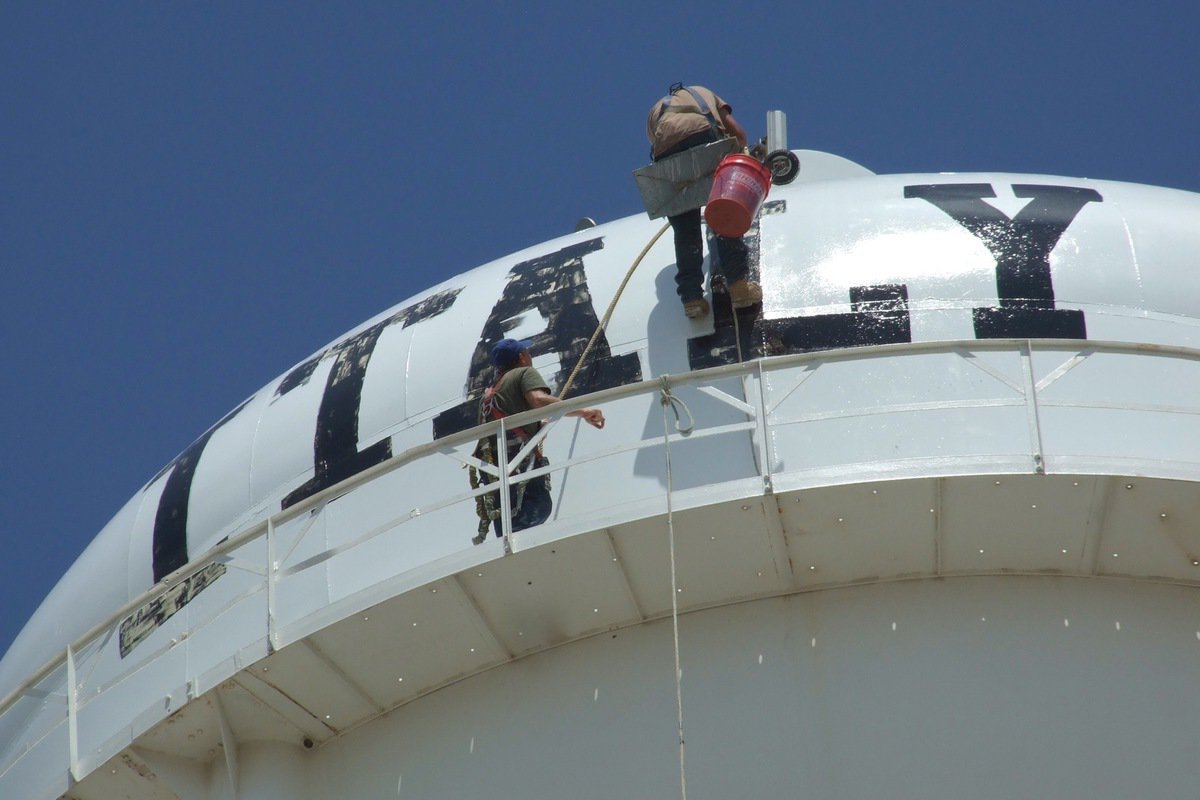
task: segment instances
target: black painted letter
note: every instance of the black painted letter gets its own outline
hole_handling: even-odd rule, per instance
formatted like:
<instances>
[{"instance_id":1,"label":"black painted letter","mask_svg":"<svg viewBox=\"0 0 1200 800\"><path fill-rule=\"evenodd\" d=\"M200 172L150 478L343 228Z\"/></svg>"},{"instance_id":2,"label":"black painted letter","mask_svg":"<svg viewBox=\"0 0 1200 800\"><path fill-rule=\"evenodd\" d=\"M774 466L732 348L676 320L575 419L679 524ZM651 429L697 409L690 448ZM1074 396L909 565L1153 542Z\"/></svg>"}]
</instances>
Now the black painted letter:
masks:
<instances>
[{"instance_id":1,"label":"black painted letter","mask_svg":"<svg viewBox=\"0 0 1200 800\"><path fill-rule=\"evenodd\" d=\"M974 309L974 325L976 338L1087 338L1083 311L1056 309L1048 257L1064 232L1087 202L1102 202L1101 194L1091 189L1049 185L1013 185L1016 197L1033 198L1012 220L983 199L997 196L989 184L936 184L905 186L905 197L924 199L939 208L981 240L995 258L999 306Z\"/></svg>"},{"instance_id":2,"label":"black painted letter","mask_svg":"<svg viewBox=\"0 0 1200 800\"><path fill-rule=\"evenodd\" d=\"M282 507L287 508L392 456L390 437L359 450L358 431L359 411L367 366L383 329L401 322L405 327L442 313L452 305L461 288L439 293L413 306L407 307L334 347L335 361L330 371L318 415L314 446L314 477L284 498ZM311 375L324 353L296 368L280 385L279 392L284 394L299 385Z\"/></svg>"},{"instance_id":3,"label":"black painted letter","mask_svg":"<svg viewBox=\"0 0 1200 800\"><path fill-rule=\"evenodd\" d=\"M246 400L223 418L193 443L153 479L170 470L159 499L153 531L152 552L152 565L154 581L158 581L188 562L187 523L191 488L197 463L213 434L237 415L250 401Z\"/></svg>"},{"instance_id":4,"label":"black painted letter","mask_svg":"<svg viewBox=\"0 0 1200 800\"><path fill-rule=\"evenodd\" d=\"M546 320L546 329L533 337L532 354L557 352L561 369L553 378L554 385L561 387L569 376L599 322L587 284L582 256L602 249L603 239L595 238L516 265L509 274L509 281L485 323L470 363L466 389L467 398L463 403L440 414L433 421L433 436L439 438L477 425L478 398L494 379L489 359L490 347L521 323L522 314L535 310ZM606 336L602 331L571 389L571 395L575 396L642 380L637 353L613 356Z\"/></svg>"}]
</instances>

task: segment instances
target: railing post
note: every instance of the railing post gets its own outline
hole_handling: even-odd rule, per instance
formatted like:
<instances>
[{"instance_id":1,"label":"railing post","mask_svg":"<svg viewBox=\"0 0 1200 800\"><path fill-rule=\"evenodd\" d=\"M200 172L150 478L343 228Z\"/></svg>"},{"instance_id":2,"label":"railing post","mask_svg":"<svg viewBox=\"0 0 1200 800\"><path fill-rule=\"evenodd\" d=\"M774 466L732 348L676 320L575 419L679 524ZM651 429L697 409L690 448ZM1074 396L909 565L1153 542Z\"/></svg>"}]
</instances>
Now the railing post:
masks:
<instances>
[{"instance_id":1,"label":"railing post","mask_svg":"<svg viewBox=\"0 0 1200 800\"><path fill-rule=\"evenodd\" d=\"M769 440L769 432L767 418L767 406L765 398L765 375L762 359L758 359L756 363L757 386L756 391L757 408L756 435L758 442L758 456L764 491L768 494L773 493L772 464L771 459L772 455Z\"/></svg>"},{"instance_id":2,"label":"railing post","mask_svg":"<svg viewBox=\"0 0 1200 800\"><path fill-rule=\"evenodd\" d=\"M1031 339L980 340L971 339L880 345L773 357L770 364L737 364L705 369L676 380L687 385L720 380L747 373L758 374L758 398L746 405L755 405L758 417L753 430L759 441L752 447L766 488L772 483L774 442L770 439L769 413L777 415L782 426L805 424L809 415L802 412L797 419L788 419L787 398L802 385L781 370L814 370L819 365L879 357L888 358L935 353L970 353L970 363L1007 387L1002 402L1007 407L1018 391L1023 394L1033 472L1046 473L1043 435L1040 429L1040 389L1047 388L1072 365L1065 364L1049 374L1034 374ZM388 464L377 465L320 494L233 535L202 556L208 560L246 545L267 532L266 630L269 650L277 649L287 624L280 626L277 617L279 586L285 572L277 561L292 562L290 548L298 545L278 542L276 518L288 524L336 496L392 470L448 448L465 444L485 431L497 434L497 481L502 519L500 527L506 553L513 552L514 537L510 491L512 482L504 419L497 424L483 425L395 454ZM60 668L68 671L65 699L72 770L81 770L78 715L82 705L90 703L86 689L77 684L76 649L85 649L85 669L89 668L89 645L107 629L176 586L163 582L130 599L78 637L60 660L56 655L30 673L22 682L0 698L0 719L14 713L13 708ZM1079 360L1095 354L1185 359L1190 365L1200 365L1200 348L1173 345L1089 340ZM575 398L570 403L617 401L655 391L653 381L644 381L646 385L613 387L600 393L600 401ZM1078 340L1037 342L1044 353L1080 348ZM765 372L776 374L773 401L766 400ZM1196 415L1191 405L1162 406L1161 411ZM1021 377L1012 374L1009 360L1014 350L1021 363ZM805 453L800 451L796 463L787 465L788 471L806 469ZM12 748L0 770L10 768L21 756ZM1076 405L1057 399L1057 392L1048 394L1054 405ZM975 354L995 354L993 359L979 359ZM1002 361L1004 369L988 364Z\"/></svg>"},{"instance_id":3,"label":"railing post","mask_svg":"<svg viewBox=\"0 0 1200 800\"><path fill-rule=\"evenodd\" d=\"M267 634L268 652L273 653L277 648L275 614L276 610L277 590L276 584L278 568L276 561L276 541L274 525L274 516L268 516L266 530L266 547L267 553L266 576L267 611Z\"/></svg>"},{"instance_id":4,"label":"railing post","mask_svg":"<svg viewBox=\"0 0 1200 800\"><path fill-rule=\"evenodd\" d=\"M66 696L68 723L69 757L68 767L70 778L74 781L80 780L78 765L78 733L76 673L73 647L69 643L66 652Z\"/></svg>"},{"instance_id":5,"label":"railing post","mask_svg":"<svg viewBox=\"0 0 1200 800\"><path fill-rule=\"evenodd\" d=\"M497 464L500 476L500 492L501 526L503 541L504 553L512 554L512 513L510 491L510 480L505 420L502 416L498 421L497 442Z\"/></svg>"},{"instance_id":6,"label":"railing post","mask_svg":"<svg viewBox=\"0 0 1200 800\"><path fill-rule=\"evenodd\" d=\"M1019 347L1022 363L1024 382L1025 405L1034 470L1035 474L1044 475L1045 471L1039 413L1037 404L1036 385L1033 374L1032 359L1032 340L1025 339Z\"/></svg>"}]
</instances>

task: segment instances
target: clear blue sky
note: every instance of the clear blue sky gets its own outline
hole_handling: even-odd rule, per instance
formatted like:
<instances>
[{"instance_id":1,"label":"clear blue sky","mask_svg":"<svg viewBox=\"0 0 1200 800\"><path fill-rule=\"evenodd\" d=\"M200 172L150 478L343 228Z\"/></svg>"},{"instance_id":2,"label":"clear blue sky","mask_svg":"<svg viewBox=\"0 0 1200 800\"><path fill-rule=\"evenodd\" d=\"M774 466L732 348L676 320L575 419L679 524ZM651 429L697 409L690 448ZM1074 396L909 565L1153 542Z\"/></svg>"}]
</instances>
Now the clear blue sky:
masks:
<instances>
[{"instance_id":1,"label":"clear blue sky","mask_svg":"<svg viewBox=\"0 0 1200 800\"><path fill-rule=\"evenodd\" d=\"M87 543L135 491L222 415L276 376L356 324L444 278L567 231L585 214L603 222L642 211L630 171L646 161L644 113L673 80L706 84L725 96L753 138L764 134L767 109L787 111L791 146L836 152L879 172L1003 170L1125 180L1200 191L1200 58L1196 55L1200 2L855 2L753 3L64 2L5 0L0 7L0 263L3 279L4 376L0 398L0 500L4 556L0 564L0 652Z\"/></svg>"}]
</instances>

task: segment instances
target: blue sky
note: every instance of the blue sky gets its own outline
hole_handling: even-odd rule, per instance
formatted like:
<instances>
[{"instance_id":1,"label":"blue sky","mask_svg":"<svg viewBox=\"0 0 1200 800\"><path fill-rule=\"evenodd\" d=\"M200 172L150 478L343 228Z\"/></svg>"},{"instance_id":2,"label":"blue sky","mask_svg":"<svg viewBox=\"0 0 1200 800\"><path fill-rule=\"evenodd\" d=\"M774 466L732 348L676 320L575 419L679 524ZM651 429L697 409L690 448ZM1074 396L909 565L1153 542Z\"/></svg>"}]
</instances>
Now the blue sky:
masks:
<instances>
[{"instance_id":1,"label":"blue sky","mask_svg":"<svg viewBox=\"0 0 1200 800\"><path fill-rule=\"evenodd\" d=\"M0 401L0 497L5 555L0 564L0 652L88 542L135 491L222 415L289 367L373 314L459 272L568 231L585 214L603 222L642 211L630 171L647 161L644 121L647 108L675 80L706 84L726 97L753 138L764 135L767 109L787 111L791 146L835 152L879 172L1000 170L1124 180L1200 191L1200 63L1195 44L1200 8L1195 2L859 2L523 3L30 2L6 0L0 11L0 263L5 291L0 325L7 363Z\"/></svg>"}]
</instances>

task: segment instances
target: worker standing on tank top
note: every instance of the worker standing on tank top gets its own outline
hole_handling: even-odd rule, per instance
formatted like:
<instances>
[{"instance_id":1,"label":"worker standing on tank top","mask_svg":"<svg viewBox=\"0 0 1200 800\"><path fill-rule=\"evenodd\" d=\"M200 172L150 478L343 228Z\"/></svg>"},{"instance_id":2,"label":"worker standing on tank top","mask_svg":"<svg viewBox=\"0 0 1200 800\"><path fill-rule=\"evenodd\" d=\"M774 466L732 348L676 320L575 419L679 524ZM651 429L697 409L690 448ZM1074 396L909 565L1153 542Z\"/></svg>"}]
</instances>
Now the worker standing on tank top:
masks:
<instances>
[{"instance_id":1,"label":"worker standing on tank top","mask_svg":"<svg viewBox=\"0 0 1200 800\"><path fill-rule=\"evenodd\" d=\"M706 87L695 85L686 87L678 83L671 86L668 95L656 102L650 111L647 122L647 134L651 144L651 158L655 161L732 135L743 149L747 143L745 131L733 116L731 106ZM703 240L700 208L668 217L673 230L676 255L676 286L686 317L694 319L706 317L711 307L704 297ZM742 238L716 236L717 255L734 309L749 307L761 302L762 294L758 284L747 279L748 265L747 248Z\"/></svg>"}]
</instances>

